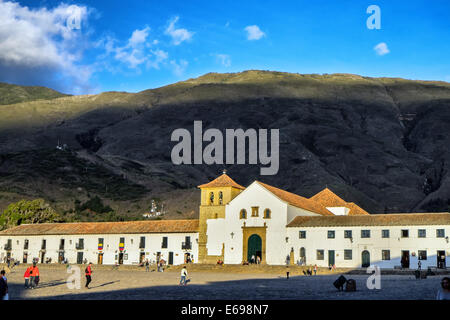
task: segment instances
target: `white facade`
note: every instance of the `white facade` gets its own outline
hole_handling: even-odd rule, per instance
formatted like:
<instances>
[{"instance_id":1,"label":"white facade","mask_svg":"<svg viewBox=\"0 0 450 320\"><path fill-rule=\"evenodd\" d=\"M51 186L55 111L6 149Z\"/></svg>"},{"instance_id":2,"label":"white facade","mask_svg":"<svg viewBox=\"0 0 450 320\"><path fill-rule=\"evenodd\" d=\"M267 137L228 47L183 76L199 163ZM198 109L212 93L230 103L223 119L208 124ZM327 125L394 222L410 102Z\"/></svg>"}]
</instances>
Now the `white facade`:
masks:
<instances>
[{"instance_id":1,"label":"white facade","mask_svg":"<svg viewBox=\"0 0 450 320\"><path fill-rule=\"evenodd\" d=\"M325 267L333 264L339 267L360 268L369 264L385 268L403 267L417 268L420 255L422 268L450 266L450 213L378 215L370 215L359 207L355 211L355 204L346 202L327 189L315 196L307 199L255 181L224 205L224 216L206 219L206 226L195 220L150 221L121 223L108 223L101 233L90 225L88 234L44 234L47 227L56 226L50 223L41 230L39 226L31 228L42 232L15 233L14 228L0 233L0 252L2 261L7 255L22 262L26 252L29 264L34 257L44 262L49 257L55 263L59 261L61 239L64 239L64 257L68 263L78 263L83 260L94 263L112 264L121 263L131 265L147 260L154 262L159 258L173 265L184 264L187 253L194 262L199 262L199 241L200 235L197 230L206 230L206 255L215 259L223 256L224 264L240 264L249 259L254 251L264 264L277 265L301 262L307 265ZM131 230L130 225L135 226L130 233L120 234L115 231ZM68 228L54 227L58 230L72 230L72 226L64 225ZM83 248L76 248L81 238L84 243ZM99 249L99 238L103 238L103 247ZM145 246L141 248L141 237L145 238ZM42 240L46 240L45 252L42 249ZM124 237L123 250L118 246ZM25 239L29 242L28 248L24 249ZM222 185L213 185L220 192ZM116 228L113 235L110 228ZM7 247L10 239L11 248ZM190 242L189 248L184 244Z\"/></svg>"},{"instance_id":2,"label":"white facade","mask_svg":"<svg viewBox=\"0 0 450 320\"><path fill-rule=\"evenodd\" d=\"M198 237L198 233L154 233L150 234L120 234L58 235L0 236L1 255L2 263L8 252L10 257L21 262L24 260L24 252L27 256L27 263L31 263L35 257L41 262L51 257L51 263L56 263L61 252L63 252L64 256L68 263L78 263L85 260L97 264L99 261L99 254L103 254L102 264L108 264L112 265L118 263L120 257L124 265L134 265L146 259L152 262L156 261L158 253L160 253L160 258L175 265L184 264L186 252L195 261L198 255L198 247L196 240ZM183 249L183 245L186 241L186 237L190 237L191 249ZM119 247L121 237L125 239L122 252ZM140 249L141 237L145 238L145 247ZM99 239L103 238L103 249L99 251ZM5 250L8 240L11 240L11 250ZM80 239L83 239L83 248L77 249ZM167 246L163 248L163 237L167 237ZM64 249L60 250L61 239L64 239ZM28 240L28 249L24 249L25 240ZM42 245L44 239L46 243L45 250L42 250ZM44 252L44 259L41 258Z\"/></svg>"},{"instance_id":3,"label":"white facade","mask_svg":"<svg viewBox=\"0 0 450 320\"><path fill-rule=\"evenodd\" d=\"M286 255L289 254L286 239L288 235L286 226L295 216L302 215L319 215L303 209L292 206L277 197L262 186L258 182L254 182L234 199L226 205L225 214L225 219L219 219L209 220L207 229L208 241L207 247L209 255L220 255L224 244L224 263L229 264L240 264L243 260L243 227L245 222L245 227L267 227L266 238L266 263L276 265L285 263ZM253 218L252 214L252 207L258 207L258 216ZM247 215L246 219L241 219L240 214L242 209L246 209ZM264 212L265 209L270 209L270 218L264 218Z\"/></svg>"},{"instance_id":4,"label":"white facade","mask_svg":"<svg viewBox=\"0 0 450 320\"><path fill-rule=\"evenodd\" d=\"M306 256L306 264L326 267L330 265L329 256L334 254L334 264L338 267L350 267L355 268L362 267L362 252L368 250L370 265L376 265L382 268L392 268L401 266L402 252L408 251L409 261L409 268L418 268L419 251L426 251L426 260L421 260L422 268L437 267L437 251L445 252L447 266L449 266L450 246L447 237L450 233L450 225L416 226L409 226L381 226L347 227L310 227L306 228L298 227L288 228L289 244L290 250L294 250L296 261L300 258L300 249L304 247ZM370 238L362 238L361 230L370 230ZM436 229L444 230L445 236L437 238ZM353 238L345 238L343 233L347 230L351 231ZM382 238L382 230L389 230L389 238ZM345 259L345 250L351 250L351 259ZM425 230L425 237L418 238L418 230ZM323 250L323 259L318 259L317 250ZM306 231L306 238L300 240L300 231ZM328 231L334 231L335 238L328 238ZM402 237L402 230L408 230L408 237ZM389 254L383 258L382 250L388 250Z\"/></svg>"}]
</instances>

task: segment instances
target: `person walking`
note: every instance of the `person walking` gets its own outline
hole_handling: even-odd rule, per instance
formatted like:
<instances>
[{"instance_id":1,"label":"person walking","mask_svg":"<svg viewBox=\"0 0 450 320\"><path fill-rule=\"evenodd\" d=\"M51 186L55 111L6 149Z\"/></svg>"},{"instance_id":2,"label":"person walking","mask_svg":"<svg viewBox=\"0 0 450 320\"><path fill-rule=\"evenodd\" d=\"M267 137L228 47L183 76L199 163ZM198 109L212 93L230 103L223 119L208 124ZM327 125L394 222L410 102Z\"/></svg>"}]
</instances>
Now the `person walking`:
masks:
<instances>
[{"instance_id":1,"label":"person walking","mask_svg":"<svg viewBox=\"0 0 450 320\"><path fill-rule=\"evenodd\" d=\"M30 272L32 268L31 266L27 268L24 274L25 285L24 283L24 285L27 290L29 287Z\"/></svg>"},{"instance_id":2,"label":"person walking","mask_svg":"<svg viewBox=\"0 0 450 320\"><path fill-rule=\"evenodd\" d=\"M30 267L30 276L29 281L30 289L34 289L35 283L34 267L36 266L36 262L35 264L34 262L32 267Z\"/></svg>"},{"instance_id":3,"label":"person walking","mask_svg":"<svg viewBox=\"0 0 450 320\"><path fill-rule=\"evenodd\" d=\"M450 279L449 277L445 277L441 280L441 284L442 288L440 289L439 290L437 294L436 300L450 300Z\"/></svg>"},{"instance_id":4,"label":"person walking","mask_svg":"<svg viewBox=\"0 0 450 320\"><path fill-rule=\"evenodd\" d=\"M90 282L92 281L91 277L92 273L92 266L91 268L92 263L90 261L86 269L85 270L86 281L85 288L90 289L89 286Z\"/></svg>"},{"instance_id":5,"label":"person walking","mask_svg":"<svg viewBox=\"0 0 450 320\"><path fill-rule=\"evenodd\" d=\"M418 260L418 270L421 271L421 262L422 261Z\"/></svg>"},{"instance_id":6,"label":"person walking","mask_svg":"<svg viewBox=\"0 0 450 320\"><path fill-rule=\"evenodd\" d=\"M33 270L34 279L35 287L37 287L39 283L40 277L40 273L38 268L37 265L34 265L32 270Z\"/></svg>"},{"instance_id":7,"label":"person walking","mask_svg":"<svg viewBox=\"0 0 450 320\"><path fill-rule=\"evenodd\" d=\"M7 279L5 275L5 270L1 270L0 273L0 299L3 300L9 300L8 288Z\"/></svg>"},{"instance_id":8,"label":"person walking","mask_svg":"<svg viewBox=\"0 0 450 320\"><path fill-rule=\"evenodd\" d=\"M314 269L314 275L318 274L317 273L317 268L318 270L317 265L318 264L315 264Z\"/></svg>"},{"instance_id":9,"label":"person walking","mask_svg":"<svg viewBox=\"0 0 450 320\"><path fill-rule=\"evenodd\" d=\"M149 272L149 261L147 258L145 262L146 272Z\"/></svg>"},{"instance_id":10,"label":"person walking","mask_svg":"<svg viewBox=\"0 0 450 320\"><path fill-rule=\"evenodd\" d=\"M187 271L186 266L183 266L183 267L181 271L181 277L179 285L183 285L186 286L186 279L188 274Z\"/></svg>"}]
</instances>

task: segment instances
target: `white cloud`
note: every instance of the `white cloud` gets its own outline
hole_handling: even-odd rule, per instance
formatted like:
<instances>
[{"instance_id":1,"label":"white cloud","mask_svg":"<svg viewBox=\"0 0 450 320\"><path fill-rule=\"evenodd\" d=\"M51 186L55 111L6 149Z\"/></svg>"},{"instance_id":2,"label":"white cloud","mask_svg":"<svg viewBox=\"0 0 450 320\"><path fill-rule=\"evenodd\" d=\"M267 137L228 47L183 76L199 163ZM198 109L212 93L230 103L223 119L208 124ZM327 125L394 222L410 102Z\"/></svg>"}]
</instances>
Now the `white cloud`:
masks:
<instances>
[{"instance_id":1,"label":"white cloud","mask_svg":"<svg viewBox=\"0 0 450 320\"><path fill-rule=\"evenodd\" d=\"M244 29L247 33L247 39L250 40L258 40L265 36L265 33L262 31L260 29L257 25L250 25L252 26L248 26Z\"/></svg>"},{"instance_id":2,"label":"white cloud","mask_svg":"<svg viewBox=\"0 0 450 320\"><path fill-rule=\"evenodd\" d=\"M148 36L150 29L151 28L147 27L141 30L135 30L132 34L131 38L129 40L129 46L134 47L145 42Z\"/></svg>"},{"instance_id":3,"label":"white cloud","mask_svg":"<svg viewBox=\"0 0 450 320\"><path fill-rule=\"evenodd\" d=\"M231 65L231 59L229 55L225 54L215 54L216 58L219 63L226 67L230 67Z\"/></svg>"},{"instance_id":4,"label":"white cloud","mask_svg":"<svg viewBox=\"0 0 450 320\"><path fill-rule=\"evenodd\" d=\"M181 28L177 29L175 28L175 24L179 19L178 15L175 18L171 20L169 25L165 31L165 34L171 36L173 44L178 45L182 43L183 41L190 40L192 37L194 33L187 30L188 29Z\"/></svg>"},{"instance_id":5,"label":"white cloud","mask_svg":"<svg viewBox=\"0 0 450 320\"><path fill-rule=\"evenodd\" d=\"M157 50L152 51L152 53L155 59L147 61L147 68L151 68L158 69L160 68L160 64L164 62L164 61L168 59L168 53L162 50L157 49Z\"/></svg>"},{"instance_id":6,"label":"white cloud","mask_svg":"<svg viewBox=\"0 0 450 320\"><path fill-rule=\"evenodd\" d=\"M378 44L374 47L376 54L381 56L389 53L390 51L386 43L383 42Z\"/></svg>"},{"instance_id":7,"label":"white cloud","mask_svg":"<svg viewBox=\"0 0 450 320\"><path fill-rule=\"evenodd\" d=\"M174 74L178 76L182 76L188 65L188 62L185 60L181 59L178 64L176 61L177 60L171 60L170 63L172 65Z\"/></svg>"},{"instance_id":8,"label":"white cloud","mask_svg":"<svg viewBox=\"0 0 450 320\"><path fill-rule=\"evenodd\" d=\"M92 67L80 65L83 50L82 31L87 25L88 7L62 4L52 9L41 8L31 9L14 2L0 0L0 81L7 81L22 84L35 82L61 90L69 91L73 93L90 89L88 82L93 71Z\"/></svg>"},{"instance_id":9,"label":"white cloud","mask_svg":"<svg viewBox=\"0 0 450 320\"><path fill-rule=\"evenodd\" d=\"M116 60L124 64L129 68L139 72L138 68L142 65L144 65L148 68L154 68L159 69L159 65L168 58L168 53L162 50L156 49L152 50L148 48L159 43L155 40L152 41L148 40L150 28L148 27L144 27L146 28L134 30L127 42L127 44L123 46L117 45L117 40L108 36L105 40L99 42L99 46L103 46L107 55L111 54ZM105 58L104 54L101 58Z\"/></svg>"}]
</instances>

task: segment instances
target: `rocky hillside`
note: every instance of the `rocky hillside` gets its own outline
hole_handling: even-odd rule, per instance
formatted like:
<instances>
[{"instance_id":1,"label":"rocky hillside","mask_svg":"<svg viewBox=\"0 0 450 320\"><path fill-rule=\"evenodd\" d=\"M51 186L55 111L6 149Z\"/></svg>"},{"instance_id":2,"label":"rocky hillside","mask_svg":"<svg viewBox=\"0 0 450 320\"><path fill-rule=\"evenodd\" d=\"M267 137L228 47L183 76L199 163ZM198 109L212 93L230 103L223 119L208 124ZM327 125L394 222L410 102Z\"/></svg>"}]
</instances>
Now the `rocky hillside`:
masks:
<instances>
[{"instance_id":1,"label":"rocky hillside","mask_svg":"<svg viewBox=\"0 0 450 320\"><path fill-rule=\"evenodd\" d=\"M242 185L247 185L256 179L305 196L311 196L327 186L348 201L354 201L371 213L447 211L450 203L450 84L443 82L415 81L389 78L371 78L348 74L306 75L264 71L248 71L234 74L210 74L171 85L138 93L108 92L97 95L64 97L48 100L38 100L0 106L0 209L10 202L23 198L46 198L61 212L70 212L76 201L84 201L97 195L121 215L137 215L147 211L153 198L164 204L167 211L165 218L190 218L198 215L199 193L194 187L219 175L224 167L232 178ZM214 166L200 165L173 165L170 156L174 143L170 141L172 131L177 128L193 129L193 120L202 120L204 131L208 128L270 128L280 129L280 169L276 176L259 176L259 166L237 165ZM58 142L68 145L67 151L56 150Z\"/></svg>"}]
</instances>

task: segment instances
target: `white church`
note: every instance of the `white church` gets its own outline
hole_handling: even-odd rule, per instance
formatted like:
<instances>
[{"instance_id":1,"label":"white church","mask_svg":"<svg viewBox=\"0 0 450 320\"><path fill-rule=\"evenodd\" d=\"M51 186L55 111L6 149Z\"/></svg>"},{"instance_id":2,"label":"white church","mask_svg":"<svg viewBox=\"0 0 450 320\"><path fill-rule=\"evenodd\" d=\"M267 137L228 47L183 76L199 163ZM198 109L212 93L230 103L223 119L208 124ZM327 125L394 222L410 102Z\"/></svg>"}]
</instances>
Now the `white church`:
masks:
<instances>
[{"instance_id":1,"label":"white church","mask_svg":"<svg viewBox=\"0 0 450 320\"><path fill-rule=\"evenodd\" d=\"M360 268L376 265L382 268L417 268L420 260L422 268L432 267L447 268L450 252L449 236L450 232L450 213L416 213L370 214L354 203L347 202L327 188L309 198L303 197L257 181L246 187L241 186L224 173L215 180L199 186L201 193L200 214L198 220L175 220L112 222L95 222L21 225L0 232L0 252L2 261L9 257L27 264L35 259L42 263L79 263L90 262L100 264L138 264L148 259L151 263L164 259L168 264L179 265L191 260L195 263L216 263L220 259L226 264L240 264L253 260L260 260L262 264L277 265L294 264L327 267L333 264L337 267Z\"/></svg>"}]
</instances>

